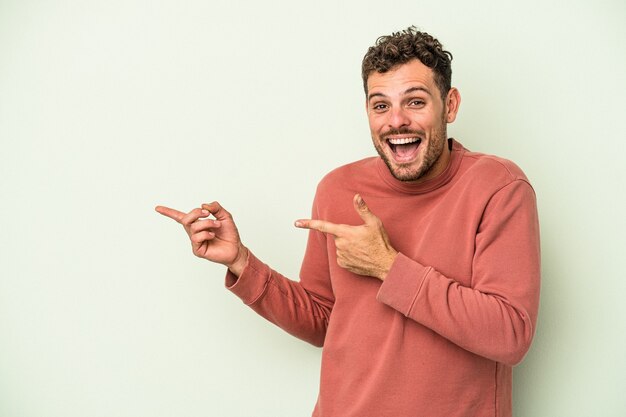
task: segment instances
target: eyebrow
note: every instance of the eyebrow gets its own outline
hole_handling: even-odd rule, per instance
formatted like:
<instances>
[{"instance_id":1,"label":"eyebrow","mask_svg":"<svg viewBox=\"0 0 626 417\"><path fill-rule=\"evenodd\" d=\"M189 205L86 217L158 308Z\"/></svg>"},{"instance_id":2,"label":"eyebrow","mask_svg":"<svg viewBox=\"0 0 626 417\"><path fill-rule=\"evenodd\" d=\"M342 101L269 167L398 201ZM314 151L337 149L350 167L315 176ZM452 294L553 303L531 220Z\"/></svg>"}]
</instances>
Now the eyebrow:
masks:
<instances>
[{"instance_id":1,"label":"eyebrow","mask_svg":"<svg viewBox=\"0 0 626 417\"><path fill-rule=\"evenodd\" d=\"M409 88L402 93L402 95L407 95L413 93L417 91L421 91L427 93L428 95L432 95L430 91L426 88L421 86L415 86ZM382 93L373 93L368 95L368 101L371 101L372 98L377 97L381 97L385 98L389 96Z\"/></svg>"}]
</instances>

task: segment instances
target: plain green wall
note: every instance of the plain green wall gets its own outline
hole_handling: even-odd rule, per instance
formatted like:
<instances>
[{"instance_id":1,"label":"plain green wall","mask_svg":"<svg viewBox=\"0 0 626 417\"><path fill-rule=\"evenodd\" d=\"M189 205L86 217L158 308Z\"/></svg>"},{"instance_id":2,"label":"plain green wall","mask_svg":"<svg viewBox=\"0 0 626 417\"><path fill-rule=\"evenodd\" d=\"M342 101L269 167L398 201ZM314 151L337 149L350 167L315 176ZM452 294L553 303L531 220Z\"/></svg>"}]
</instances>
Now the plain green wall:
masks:
<instances>
[{"instance_id":1,"label":"plain green wall","mask_svg":"<svg viewBox=\"0 0 626 417\"><path fill-rule=\"evenodd\" d=\"M626 416L626 283L620 264L626 255L625 182L626 5L623 1L518 2L330 1L302 2L292 1L0 1L0 354L0 417L310 416L317 392L320 351L286 335L252 313L223 288L224 269L192 257L184 232L152 211L157 203L187 209L217 198L235 214L245 243L273 267L296 279L306 237L291 221L308 215L316 183L330 168L374 153L368 135L359 70L361 56L377 36L414 24L438 37L453 54L453 81L463 96L459 118L449 132L471 149L509 157L525 169L538 194L542 231L543 279L540 320L534 344L524 363L515 369L514 406L517 417Z\"/></svg>"}]
</instances>

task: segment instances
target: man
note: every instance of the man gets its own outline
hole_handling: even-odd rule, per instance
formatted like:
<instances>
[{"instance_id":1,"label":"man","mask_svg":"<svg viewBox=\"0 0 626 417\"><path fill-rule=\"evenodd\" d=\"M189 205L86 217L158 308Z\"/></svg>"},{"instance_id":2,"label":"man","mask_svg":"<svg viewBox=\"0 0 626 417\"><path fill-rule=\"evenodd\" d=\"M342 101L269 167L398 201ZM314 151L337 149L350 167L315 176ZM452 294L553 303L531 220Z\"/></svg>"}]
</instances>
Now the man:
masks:
<instances>
[{"instance_id":1,"label":"man","mask_svg":"<svg viewBox=\"0 0 626 417\"><path fill-rule=\"evenodd\" d=\"M379 39L364 57L362 71L371 136L379 157L362 160L334 170L320 182L314 202L312 219L297 220L295 226L311 230L299 282L289 280L258 260L242 243L231 215L215 201L186 213L160 206L157 211L183 224L197 256L228 266L226 286L258 313L295 336L323 348L320 390L314 417L511 416L511 367L520 362L531 344L538 312L540 262L538 225L534 192L521 170L508 160L469 151L446 135L447 123L454 122L460 103L459 91L451 86L451 56L434 37L411 28Z\"/></svg>"}]
</instances>

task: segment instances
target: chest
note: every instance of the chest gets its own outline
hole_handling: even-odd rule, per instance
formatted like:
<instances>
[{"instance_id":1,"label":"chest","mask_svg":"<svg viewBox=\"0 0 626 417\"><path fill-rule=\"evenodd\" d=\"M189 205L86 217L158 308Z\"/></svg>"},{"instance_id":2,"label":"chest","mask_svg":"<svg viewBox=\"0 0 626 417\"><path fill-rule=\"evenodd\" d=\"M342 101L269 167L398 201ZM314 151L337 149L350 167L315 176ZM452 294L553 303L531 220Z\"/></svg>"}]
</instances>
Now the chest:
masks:
<instances>
[{"instance_id":1,"label":"chest","mask_svg":"<svg viewBox=\"0 0 626 417\"><path fill-rule=\"evenodd\" d=\"M361 193L373 214L380 218L389 237L392 246L398 251L425 266L430 266L465 286L471 286L472 268L475 250L476 235L488 200L479 196L459 194L452 190L445 192L431 193L427 195L405 195L394 197L383 195ZM328 239L327 244L332 284L336 296L346 293L352 295L360 289L366 292L376 293L380 283L377 279L360 277L345 270L337 265L334 239ZM334 223L354 225L362 225L362 220L352 205L353 190L345 190L337 193L331 206L327 207L321 215Z\"/></svg>"}]
</instances>

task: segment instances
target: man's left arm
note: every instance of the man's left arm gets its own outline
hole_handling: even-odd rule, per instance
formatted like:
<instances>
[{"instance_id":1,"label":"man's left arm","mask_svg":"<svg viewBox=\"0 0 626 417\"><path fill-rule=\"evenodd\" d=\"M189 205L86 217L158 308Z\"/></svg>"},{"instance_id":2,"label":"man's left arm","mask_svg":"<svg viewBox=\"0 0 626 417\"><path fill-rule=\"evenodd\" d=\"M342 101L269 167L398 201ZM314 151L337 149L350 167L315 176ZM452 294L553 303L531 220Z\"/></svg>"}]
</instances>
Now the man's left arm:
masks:
<instances>
[{"instance_id":1,"label":"man's left arm","mask_svg":"<svg viewBox=\"0 0 626 417\"><path fill-rule=\"evenodd\" d=\"M337 225L319 220L298 220L296 226L318 230L335 236L338 261L342 267L358 274L376 277L383 281L377 299L467 350L484 357L510 365L520 363L529 348L534 333L539 303L540 268L539 229L534 192L526 181L515 181L493 195L486 209L476 237L476 248L472 268L472 281L470 286L463 286L452 277L447 277L430 266L421 264L394 250L380 221L367 207L359 196L355 196L354 205L364 222L361 226Z\"/></svg>"}]
</instances>

